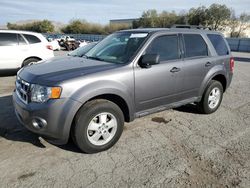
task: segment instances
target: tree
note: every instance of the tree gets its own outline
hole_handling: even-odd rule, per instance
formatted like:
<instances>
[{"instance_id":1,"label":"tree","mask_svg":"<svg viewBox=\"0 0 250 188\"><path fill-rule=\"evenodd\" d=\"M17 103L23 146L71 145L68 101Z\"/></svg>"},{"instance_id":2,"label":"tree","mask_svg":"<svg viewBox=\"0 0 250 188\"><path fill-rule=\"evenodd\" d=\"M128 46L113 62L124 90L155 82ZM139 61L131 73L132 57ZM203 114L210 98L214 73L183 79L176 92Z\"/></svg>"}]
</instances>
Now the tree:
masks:
<instances>
[{"instance_id":1,"label":"tree","mask_svg":"<svg viewBox=\"0 0 250 188\"><path fill-rule=\"evenodd\" d=\"M179 15L178 15L173 11L171 12L163 11L160 13L159 13L155 10L147 10L149 11L144 11L141 17L138 21L134 21L133 24L133 28L144 27L144 28L149 27L153 28L156 27L170 27L175 24L185 24L186 22L185 16L183 13Z\"/></svg>"},{"instance_id":2,"label":"tree","mask_svg":"<svg viewBox=\"0 0 250 188\"><path fill-rule=\"evenodd\" d=\"M43 20L43 21L34 22L33 24L34 25L30 27L34 29L32 30L38 32L43 33L47 33L54 32L54 26L51 21L47 20Z\"/></svg>"},{"instance_id":3,"label":"tree","mask_svg":"<svg viewBox=\"0 0 250 188\"><path fill-rule=\"evenodd\" d=\"M65 33L71 34L74 33L76 34L85 33L87 29L86 24L87 23L83 20L84 21L78 20L72 20L69 24L61 29L62 32ZM87 33L89 32L88 30Z\"/></svg>"},{"instance_id":4,"label":"tree","mask_svg":"<svg viewBox=\"0 0 250 188\"><path fill-rule=\"evenodd\" d=\"M140 26L141 25L144 27L157 27L158 23L158 14L156 10L152 9L153 10L144 11L139 21L140 22Z\"/></svg>"},{"instance_id":5,"label":"tree","mask_svg":"<svg viewBox=\"0 0 250 188\"><path fill-rule=\"evenodd\" d=\"M28 23L20 25L15 24L7 23L7 27L8 29L21 30L32 31L41 33L45 33L54 32L54 26L51 21L47 20L42 20L44 21L37 21L30 23Z\"/></svg>"},{"instance_id":6,"label":"tree","mask_svg":"<svg viewBox=\"0 0 250 188\"><path fill-rule=\"evenodd\" d=\"M234 11L229 22L230 33L230 37L236 37L236 38L240 37L244 37L244 31L246 31L249 27L250 29L250 22L249 24L250 19L250 15L246 13L242 13L239 17L236 17Z\"/></svg>"},{"instance_id":7,"label":"tree","mask_svg":"<svg viewBox=\"0 0 250 188\"><path fill-rule=\"evenodd\" d=\"M207 10L205 6L200 6L202 7L195 8L191 8L189 11L188 16L187 14L188 19L188 23L191 25L201 25L205 26L206 24L207 14Z\"/></svg>"},{"instance_id":8,"label":"tree","mask_svg":"<svg viewBox=\"0 0 250 188\"><path fill-rule=\"evenodd\" d=\"M175 12L171 12L163 11L163 12L159 14L158 23L158 25L156 26L161 27L170 27L178 22L179 18Z\"/></svg>"},{"instance_id":9,"label":"tree","mask_svg":"<svg viewBox=\"0 0 250 188\"><path fill-rule=\"evenodd\" d=\"M105 35L106 34L112 33L116 31L121 30L129 29L131 26L127 24L119 24L115 23L117 24L111 24L104 26Z\"/></svg>"},{"instance_id":10,"label":"tree","mask_svg":"<svg viewBox=\"0 0 250 188\"><path fill-rule=\"evenodd\" d=\"M124 29L128 29L129 27L128 25L124 24L116 24L102 25L94 23L90 23L84 20L72 20L68 25L61 29L61 30L63 33L72 34L107 34L112 33L118 30Z\"/></svg>"},{"instance_id":11,"label":"tree","mask_svg":"<svg viewBox=\"0 0 250 188\"><path fill-rule=\"evenodd\" d=\"M231 15L231 10L225 5L216 4L212 4L207 10L206 8L206 17L205 21L207 26L208 26L213 30L224 30L225 26L227 25Z\"/></svg>"}]
</instances>

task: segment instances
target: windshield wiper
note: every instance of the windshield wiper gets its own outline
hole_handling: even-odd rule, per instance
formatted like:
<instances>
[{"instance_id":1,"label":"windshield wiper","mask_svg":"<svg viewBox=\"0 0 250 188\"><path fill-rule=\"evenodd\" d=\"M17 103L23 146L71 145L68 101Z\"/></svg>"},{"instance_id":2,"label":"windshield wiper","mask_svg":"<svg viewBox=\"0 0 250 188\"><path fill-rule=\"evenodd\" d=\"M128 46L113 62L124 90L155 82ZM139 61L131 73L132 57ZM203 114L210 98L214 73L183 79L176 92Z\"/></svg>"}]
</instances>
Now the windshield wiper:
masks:
<instances>
[{"instance_id":1,"label":"windshield wiper","mask_svg":"<svg viewBox=\"0 0 250 188\"><path fill-rule=\"evenodd\" d=\"M79 55L75 54L68 53L67 55L73 57L79 57Z\"/></svg>"},{"instance_id":2,"label":"windshield wiper","mask_svg":"<svg viewBox=\"0 0 250 188\"><path fill-rule=\"evenodd\" d=\"M104 59L98 57L88 56L84 55L83 57L87 57L85 58L90 59L101 61L104 61Z\"/></svg>"}]
</instances>

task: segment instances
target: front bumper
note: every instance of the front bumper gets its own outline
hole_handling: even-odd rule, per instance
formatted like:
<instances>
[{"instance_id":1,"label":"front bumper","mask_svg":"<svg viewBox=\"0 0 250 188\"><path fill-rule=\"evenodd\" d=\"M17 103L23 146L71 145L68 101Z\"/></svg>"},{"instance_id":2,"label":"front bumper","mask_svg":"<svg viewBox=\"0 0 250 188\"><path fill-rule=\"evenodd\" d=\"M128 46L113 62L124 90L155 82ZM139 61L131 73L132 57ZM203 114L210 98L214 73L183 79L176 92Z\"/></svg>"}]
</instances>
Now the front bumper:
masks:
<instances>
[{"instance_id":1,"label":"front bumper","mask_svg":"<svg viewBox=\"0 0 250 188\"><path fill-rule=\"evenodd\" d=\"M15 110L16 115L21 124L22 124L28 129L33 132L45 137L49 141L55 144L66 144L68 140L72 123L75 115L78 110L82 104L78 102L68 98L67 99L63 99L49 100L48 102L40 104L41 103L32 103L26 104L17 96L16 92L13 92L13 102ZM46 120L46 126L42 128L38 129L33 126L32 121L38 118Z\"/></svg>"}]
</instances>

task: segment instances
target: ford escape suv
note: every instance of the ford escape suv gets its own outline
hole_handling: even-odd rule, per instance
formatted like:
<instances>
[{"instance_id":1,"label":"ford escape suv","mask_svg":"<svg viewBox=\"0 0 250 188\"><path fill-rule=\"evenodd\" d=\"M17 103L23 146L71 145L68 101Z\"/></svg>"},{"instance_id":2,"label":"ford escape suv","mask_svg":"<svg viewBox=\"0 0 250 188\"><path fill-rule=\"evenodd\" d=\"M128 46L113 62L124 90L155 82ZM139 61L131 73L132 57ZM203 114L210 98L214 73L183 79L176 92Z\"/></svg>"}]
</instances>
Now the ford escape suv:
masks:
<instances>
[{"instance_id":1,"label":"ford escape suv","mask_svg":"<svg viewBox=\"0 0 250 188\"><path fill-rule=\"evenodd\" d=\"M215 112L220 105L224 93L231 83L233 72L234 62L227 43L220 33L212 31L193 29L155 29L146 29L124 30L110 35L100 42L82 57L76 56L59 57L37 64L25 67L18 72L16 83L16 88L13 94L13 98L16 114L20 122L30 130L41 135L51 142L57 144L65 144L71 136L78 147L84 152L93 153L105 150L114 145L122 134L124 122L130 122L139 117L190 103L195 103L203 113L208 114Z\"/></svg>"}]
</instances>

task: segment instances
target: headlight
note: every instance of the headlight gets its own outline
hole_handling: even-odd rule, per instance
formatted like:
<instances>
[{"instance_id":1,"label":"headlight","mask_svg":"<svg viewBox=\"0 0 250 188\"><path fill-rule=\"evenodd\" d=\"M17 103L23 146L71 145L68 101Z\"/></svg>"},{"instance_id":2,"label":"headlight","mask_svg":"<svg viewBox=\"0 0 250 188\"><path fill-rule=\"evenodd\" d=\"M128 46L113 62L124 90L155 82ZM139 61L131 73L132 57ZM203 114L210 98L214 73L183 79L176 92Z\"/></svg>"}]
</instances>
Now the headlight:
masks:
<instances>
[{"instance_id":1,"label":"headlight","mask_svg":"<svg viewBox=\"0 0 250 188\"><path fill-rule=\"evenodd\" d=\"M56 99L60 98L61 92L61 87L51 87L43 86L35 84L32 84L31 87L31 101L34 102L43 103L49 100L50 99Z\"/></svg>"}]
</instances>

